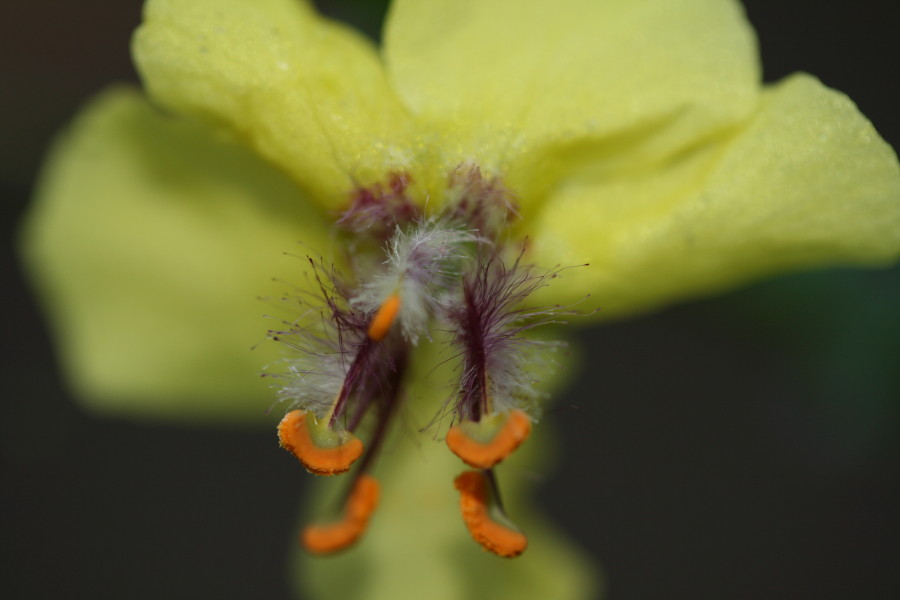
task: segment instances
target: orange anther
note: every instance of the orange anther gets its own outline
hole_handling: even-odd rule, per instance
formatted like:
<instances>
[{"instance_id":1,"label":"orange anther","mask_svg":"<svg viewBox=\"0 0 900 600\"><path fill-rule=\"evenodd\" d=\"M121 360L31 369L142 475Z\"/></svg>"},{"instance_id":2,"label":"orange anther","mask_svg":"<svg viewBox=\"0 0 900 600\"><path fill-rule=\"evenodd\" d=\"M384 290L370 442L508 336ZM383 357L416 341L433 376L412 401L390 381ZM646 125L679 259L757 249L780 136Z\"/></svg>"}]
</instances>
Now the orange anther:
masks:
<instances>
[{"instance_id":1,"label":"orange anther","mask_svg":"<svg viewBox=\"0 0 900 600\"><path fill-rule=\"evenodd\" d=\"M368 522L378 503L379 491L379 485L376 478L363 474L356 481L346 504L343 517L340 521L323 525L311 525L305 528L301 534L301 543L309 552L317 554L326 554L335 552L346 548L352 544L364 533Z\"/></svg>"},{"instance_id":2,"label":"orange anther","mask_svg":"<svg viewBox=\"0 0 900 600\"><path fill-rule=\"evenodd\" d=\"M332 475L346 472L354 461L360 457L364 449L361 441L350 432L339 432L328 429L326 424L319 424L307 421L307 412L300 410L294 410L286 415L278 425L278 433L281 446L290 452L311 472L318 475ZM320 428L316 436L311 428ZM320 441L315 438L325 438Z\"/></svg>"},{"instance_id":3,"label":"orange anther","mask_svg":"<svg viewBox=\"0 0 900 600\"><path fill-rule=\"evenodd\" d=\"M472 537L486 550L503 557L511 558L519 555L527 548L527 539L525 535L510 526L505 525L492 518L490 509L492 500L486 475L479 471L466 471L455 479L455 488L460 491L460 506L463 518Z\"/></svg>"},{"instance_id":4,"label":"orange anther","mask_svg":"<svg viewBox=\"0 0 900 600\"><path fill-rule=\"evenodd\" d=\"M387 335L396 318L400 308L401 303L400 296L396 293L392 293L381 305L376 312L369 325L368 332L368 337L372 340L377 342L383 340Z\"/></svg>"},{"instance_id":5,"label":"orange anther","mask_svg":"<svg viewBox=\"0 0 900 600\"><path fill-rule=\"evenodd\" d=\"M446 436L446 442L451 451L473 468L486 469L491 468L508 456L527 439L531 430L531 422L528 416L521 410L514 410L509 412L504 421L490 439L483 441L472 437L471 433L474 427L479 427L477 423L467 423L451 427Z\"/></svg>"}]
</instances>

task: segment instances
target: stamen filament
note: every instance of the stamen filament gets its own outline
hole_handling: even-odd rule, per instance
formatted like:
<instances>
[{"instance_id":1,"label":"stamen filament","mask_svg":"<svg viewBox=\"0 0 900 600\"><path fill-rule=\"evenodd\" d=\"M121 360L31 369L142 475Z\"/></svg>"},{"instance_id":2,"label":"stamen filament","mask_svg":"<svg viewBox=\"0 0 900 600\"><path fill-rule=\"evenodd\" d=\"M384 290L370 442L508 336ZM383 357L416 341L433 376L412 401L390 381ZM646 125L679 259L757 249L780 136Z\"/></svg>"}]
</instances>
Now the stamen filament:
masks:
<instances>
[{"instance_id":1,"label":"stamen filament","mask_svg":"<svg viewBox=\"0 0 900 600\"><path fill-rule=\"evenodd\" d=\"M479 421L482 415L489 414L492 410L492 403L489 396L486 362L486 354L483 325L482 321L484 316L478 309L478 304L470 287L464 287L464 298L467 309L465 315L466 329L468 333L467 360L475 370L475 382L477 402L470 406L468 417L475 421Z\"/></svg>"},{"instance_id":2,"label":"stamen filament","mask_svg":"<svg viewBox=\"0 0 900 600\"><path fill-rule=\"evenodd\" d=\"M403 393L400 385L406 373L408 362L408 348L404 345L399 345L395 350L392 356L393 368L386 383L383 399L373 431L371 432L368 451L359 465L359 474L367 471L376 457L387 435L393 417L403 400Z\"/></svg>"},{"instance_id":3,"label":"stamen filament","mask_svg":"<svg viewBox=\"0 0 900 600\"><path fill-rule=\"evenodd\" d=\"M351 394L354 390L360 379L360 374L365 372L365 366L371 357L372 352L374 345L370 340L366 339L360 346L347 373L340 391L337 396L336 400L330 409L328 422L330 427L334 427L338 419L343 413Z\"/></svg>"}]
</instances>

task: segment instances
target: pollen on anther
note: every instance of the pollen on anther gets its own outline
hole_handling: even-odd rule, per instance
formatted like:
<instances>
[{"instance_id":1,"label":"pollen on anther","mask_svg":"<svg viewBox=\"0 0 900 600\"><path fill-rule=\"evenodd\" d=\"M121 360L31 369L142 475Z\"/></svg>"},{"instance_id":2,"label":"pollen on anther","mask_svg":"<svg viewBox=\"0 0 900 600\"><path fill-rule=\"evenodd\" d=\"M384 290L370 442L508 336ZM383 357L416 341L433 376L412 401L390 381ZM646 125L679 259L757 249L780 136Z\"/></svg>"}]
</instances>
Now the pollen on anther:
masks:
<instances>
[{"instance_id":1,"label":"pollen on anther","mask_svg":"<svg viewBox=\"0 0 900 600\"><path fill-rule=\"evenodd\" d=\"M486 475L480 471L467 471L458 476L453 484L460 493L460 507L464 521L472 537L486 550L505 558L512 558L521 554L527 547L527 537L511 525L507 525L498 521L496 515L505 520L505 516L494 503Z\"/></svg>"},{"instance_id":2,"label":"pollen on anther","mask_svg":"<svg viewBox=\"0 0 900 600\"><path fill-rule=\"evenodd\" d=\"M301 534L301 543L307 551L316 554L328 554L342 550L353 544L364 533L369 520L377 505L380 491L379 484L374 477L363 474L356 481L344 508L344 513L341 520L323 525L311 525L305 528Z\"/></svg>"},{"instance_id":3,"label":"pollen on anther","mask_svg":"<svg viewBox=\"0 0 900 600\"><path fill-rule=\"evenodd\" d=\"M531 430L531 420L522 410L513 410L508 413L498 428L492 427L490 423L466 423L451 427L446 436L446 442L451 451L471 467L482 469L488 469L505 459L527 439ZM485 433L491 434L488 438Z\"/></svg>"},{"instance_id":4,"label":"pollen on anther","mask_svg":"<svg viewBox=\"0 0 900 600\"><path fill-rule=\"evenodd\" d=\"M367 334L370 339L377 342L383 340L387 335L396 318L401 306L401 301L400 297L397 293L393 293L384 301L375 313L369 325Z\"/></svg>"},{"instance_id":5,"label":"pollen on anther","mask_svg":"<svg viewBox=\"0 0 900 600\"><path fill-rule=\"evenodd\" d=\"M329 430L325 424L318 424L307 418L307 412L300 410L294 410L286 415L278 425L279 444L291 453L311 472L318 475L333 475L346 472L354 462L362 455L364 448L362 442L351 433ZM316 436L313 431L314 428L321 429Z\"/></svg>"}]
</instances>

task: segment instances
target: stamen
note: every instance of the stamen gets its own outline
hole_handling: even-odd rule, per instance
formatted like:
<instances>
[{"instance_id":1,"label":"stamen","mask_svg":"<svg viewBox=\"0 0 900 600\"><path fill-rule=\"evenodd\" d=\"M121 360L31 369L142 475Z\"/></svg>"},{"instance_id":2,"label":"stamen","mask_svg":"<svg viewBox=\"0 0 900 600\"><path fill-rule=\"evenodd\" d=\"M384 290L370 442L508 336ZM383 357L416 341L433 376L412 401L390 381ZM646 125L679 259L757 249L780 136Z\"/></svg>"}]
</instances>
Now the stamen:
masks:
<instances>
[{"instance_id":1,"label":"stamen","mask_svg":"<svg viewBox=\"0 0 900 600\"><path fill-rule=\"evenodd\" d=\"M363 453L363 444L356 436L346 430L336 430L328 427L328 419L319 421L310 413L311 419L307 419L308 412L300 410L294 410L286 415L278 425L278 433L281 446L293 454L304 466L309 471L317 475L333 475L346 472L350 467Z\"/></svg>"},{"instance_id":2,"label":"stamen","mask_svg":"<svg viewBox=\"0 0 900 600\"><path fill-rule=\"evenodd\" d=\"M398 314L401 303L400 296L396 293L392 293L382 304L376 312L368 328L368 337L374 341L378 342L384 339L387 335Z\"/></svg>"},{"instance_id":3,"label":"stamen","mask_svg":"<svg viewBox=\"0 0 900 600\"><path fill-rule=\"evenodd\" d=\"M345 506L343 518L336 522L323 525L311 525L305 528L301 534L301 543L309 552L317 554L328 554L347 548L360 538L365 530L369 520L377 505L380 491L379 484L375 478L365 474L361 474L355 483Z\"/></svg>"},{"instance_id":4,"label":"stamen","mask_svg":"<svg viewBox=\"0 0 900 600\"><path fill-rule=\"evenodd\" d=\"M472 537L486 550L503 557L511 558L519 555L527 548L527 537L515 527L502 510L488 475L483 471L467 471L458 476L454 482L456 489L460 491L460 507L464 521Z\"/></svg>"},{"instance_id":5,"label":"stamen","mask_svg":"<svg viewBox=\"0 0 900 600\"><path fill-rule=\"evenodd\" d=\"M481 469L491 468L508 456L527 439L531 430L531 421L524 411L516 409L508 412L485 417L477 422L465 421L450 428L446 437L446 442L450 450L470 466Z\"/></svg>"}]
</instances>

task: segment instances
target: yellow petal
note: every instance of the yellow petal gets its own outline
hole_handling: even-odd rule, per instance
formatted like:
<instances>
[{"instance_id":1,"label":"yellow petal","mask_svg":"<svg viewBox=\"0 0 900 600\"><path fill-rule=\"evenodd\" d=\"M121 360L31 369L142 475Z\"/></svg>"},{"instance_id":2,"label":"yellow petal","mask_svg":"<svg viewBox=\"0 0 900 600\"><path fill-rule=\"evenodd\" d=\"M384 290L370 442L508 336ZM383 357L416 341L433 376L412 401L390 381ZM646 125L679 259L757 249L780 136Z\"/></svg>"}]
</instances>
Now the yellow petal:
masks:
<instances>
[{"instance_id":1,"label":"yellow petal","mask_svg":"<svg viewBox=\"0 0 900 600\"><path fill-rule=\"evenodd\" d=\"M758 66L754 36L737 2L718 0L563 0L552 2L522 2L518 0L397 0L393 5L386 28L386 62L397 92L433 138L430 142L444 151L438 159L445 172L463 161L474 160L495 175L500 173L523 205L535 202L564 173L628 151L631 162L658 160L748 116L758 103Z\"/></svg>"},{"instance_id":2,"label":"yellow petal","mask_svg":"<svg viewBox=\"0 0 900 600\"><path fill-rule=\"evenodd\" d=\"M225 139L216 139L200 126L159 115L135 90L113 89L97 98L59 141L43 172L40 188L25 230L24 249L29 269L42 293L60 341L61 359L77 391L92 408L119 413L223 420L263 416L271 402L269 382L258 377L263 367L279 355L278 343L268 342L251 351L278 322L262 316L279 310L277 299L290 285L271 281L273 277L303 283L304 260L282 254L325 248L325 219L299 195L293 183L245 149ZM272 296L271 302L261 301L258 296Z\"/></svg>"},{"instance_id":3,"label":"yellow petal","mask_svg":"<svg viewBox=\"0 0 900 600\"><path fill-rule=\"evenodd\" d=\"M593 294L604 318L682 298L712 292L769 274L828 264L886 265L900 254L900 170L896 155L846 96L825 87L810 75L795 75L768 90L758 115L736 133L676 158L657 170L625 169L610 171L563 189L531 223L534 255L543 264L592 263L588 268L569 270L546 291L556 300Z\"/></svg>"},{"instance_id":4,"label":"yellow petal","mask_svg":"<svg viewBox=\"0 0 900 600\"><path fill-rule=\"evenodd\" d=\"M149 0L145 6L144 21L134 37L135 60L150 95L171 109L227 126L246 139L257 151L287 171L318 202L329 207L343 205L355 183L367 184L383 178L387 170L406 167L411 159L405 146L397 143L406 134L406 118L387 85L379 59L368 42L344 26L321 18L303 1L282 0Z\"/></svg>"}]
</instances>

